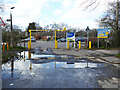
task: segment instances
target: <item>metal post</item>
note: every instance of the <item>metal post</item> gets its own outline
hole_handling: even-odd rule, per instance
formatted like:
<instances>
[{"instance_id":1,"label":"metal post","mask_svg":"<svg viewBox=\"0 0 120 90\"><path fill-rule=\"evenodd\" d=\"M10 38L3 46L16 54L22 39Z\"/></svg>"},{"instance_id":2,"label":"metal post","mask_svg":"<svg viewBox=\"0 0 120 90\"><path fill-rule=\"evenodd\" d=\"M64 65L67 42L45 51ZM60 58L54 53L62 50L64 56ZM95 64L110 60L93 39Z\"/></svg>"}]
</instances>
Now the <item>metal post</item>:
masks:
<instances>
[{"instance_id":1,"label":"metal post","mask_svg":"<svg viewBox=\"0 0 120 90\"><path fill-rule=\"evenodd\" d=\"M56 34L57 30L55 30L55 49L59 48L57 46Z\"/></svg>"},{"instance_id":2,"label":"metal post","mask_svg":"<svg viewBox=\"0 0 120 90\"><path fill-rule=\"evenodd\" d=\"M67 41L67 49L69 49L69 41Z\"/></svg>"},{"instance_id":3,"label":"metal post","mask_svg":"<svg viewBox=\"0 0 120 90\"><path fill-rule=\"evenodd\" d=\"M31 48L31 30L29 30L30 34L30 50Z\"/></svg>"},{"instance_id":4,"label":"metal post","mask_svg":"<svg viewBox=\"0 0 120 90\"><path fill-rule=\"evenodd\" d=\"M13 40L12 29L12 15L10 11L10 15L11 27L11 47L13 47Z\"/></svg>"},{"instance_id":5,"label":"metal post","mask_svg":"<svg viewBox=\"0 0 120 90\"><path fill-rule=\"evenodd\" d=\"M81 49L81 41L79 41L79 49Z\"/></svg>"},{"instance_id":6,"label":"metal post","mask_svg":"<svg viewBox=\"0 0 120 90\"><path fill-rule=\"evenodd\" d=\"M66 33L66 50L67 48L67 31Z\"/></svg>"},{"instance_id":7,"label":"metal post","mask_svg":"<svg viewBox=\"0 0 120 90\"><path fill-rule=\"evenodd\" d=\"M88 34L89 35L87 30L87 48L88 46L88 36L89 38Z\"/></svg>"},{"instance_id":8,"label":"metal post","mask_svg":"<svg viewBox=\"0 0 120 90\"><path fill-rule=\"evenodd\" d=\"M98 49L99 47L99 37L98 39Z\"/></svg>"},{"instance_id":9,"label":"metal post","mask_svg":"<svg viewBox=\"0 0 120 90\"><path fill-rule=\"evenodd\" d=\"M30 41L28 41L28 48L30 51Z\"/></svg>"}]
</instances>

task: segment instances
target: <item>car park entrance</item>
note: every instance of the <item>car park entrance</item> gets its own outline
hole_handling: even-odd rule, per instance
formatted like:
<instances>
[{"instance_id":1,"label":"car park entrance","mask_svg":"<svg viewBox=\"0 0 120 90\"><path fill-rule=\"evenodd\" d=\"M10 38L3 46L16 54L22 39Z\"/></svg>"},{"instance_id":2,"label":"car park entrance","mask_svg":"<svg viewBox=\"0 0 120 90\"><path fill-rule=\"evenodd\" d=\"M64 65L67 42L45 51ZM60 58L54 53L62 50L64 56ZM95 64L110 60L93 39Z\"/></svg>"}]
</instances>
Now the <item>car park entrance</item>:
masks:
<instances>
[{"instance_id":1,"label":"car park entrance","mask_svg":"<svg viewBox=\"0 0 120 90\"><path fill-rule=\"evenodd\" d=\"M31 44L32 40L31 33L34 32L39 31L37 32L48 31L54 31L52 30L29 30L30 34L30 41L28 41L28 49L31 49ZM59 48L58 47L57 43L56 32L59 31L66 31L66 28L63 28L63 30L55 30L55 49Z\"/></svg>"}]
</instances>

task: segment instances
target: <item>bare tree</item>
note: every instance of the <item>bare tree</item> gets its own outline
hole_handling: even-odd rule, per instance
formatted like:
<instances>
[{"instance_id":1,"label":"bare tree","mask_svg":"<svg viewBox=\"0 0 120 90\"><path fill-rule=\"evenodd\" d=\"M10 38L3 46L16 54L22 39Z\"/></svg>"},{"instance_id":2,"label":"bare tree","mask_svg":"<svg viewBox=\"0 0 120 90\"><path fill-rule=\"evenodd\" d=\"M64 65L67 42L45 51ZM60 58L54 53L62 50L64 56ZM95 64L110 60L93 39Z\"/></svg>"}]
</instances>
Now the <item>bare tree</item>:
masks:
<instances>
[{"instance_id":1,"label":"bare tree","mask_svg":"<svg viewBox=\"0 0 120 90\"><path fill-rule=\"evenodd\" d=\"M3 1L5 0L0 0L0 9L3 13L4 9L4 6L5 8L4 3Z\"/></svg>"},{"instance_id":2,"label":"bare tree","mask_svg":"<svg viewBox=\"0 0 120 90\"><path fill-rule=\"evenodd\" d=\"M86 9L95 10L101 3L102 5L103 1L101 0L82 0L80 4L80 7L83 7L84 5L84 9L82 10L88 10ZM107 4L111 1L109 0L104 0L105 5L106 4ZM118 2L118 0L114 0L114 2Z\"/></svg>"},{"instance_id":3,"label":"bare tree","mask_svg":"<svg viewBox=\"0 0 120 90\"><path fill-rule=\"evenodd\" d=\"M111 29L111 36L113 37L114 43L112 43L119 47L120 43L120 37L119 39L120 33L120 12L119 14L120 10L120 2L116 2L118 3L115 2L113 3L109 3L109 9L104 13L107 14L98 21L100 27L105 27L106 28L110 27Z\"/></svg>"}]
</instances>

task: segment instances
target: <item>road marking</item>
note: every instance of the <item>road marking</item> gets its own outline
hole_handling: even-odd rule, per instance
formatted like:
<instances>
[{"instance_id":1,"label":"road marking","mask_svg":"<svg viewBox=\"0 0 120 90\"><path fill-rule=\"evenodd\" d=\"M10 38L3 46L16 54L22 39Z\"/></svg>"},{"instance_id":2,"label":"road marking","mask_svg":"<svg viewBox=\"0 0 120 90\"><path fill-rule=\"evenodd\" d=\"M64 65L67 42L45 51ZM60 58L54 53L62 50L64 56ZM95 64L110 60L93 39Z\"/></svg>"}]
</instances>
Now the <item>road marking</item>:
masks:
<instances>
[{"instance_id":1,"label":"road marking","mask_svg":"<svg viewBox=\"0 0 120 90\"><path fill-rule=\"evenodd\" d=\"M88 59L95 59L95 57L88 57Z\"/></svg>"},{"instance_id":2,"label":"road marking","mask_svg":"<svg viewBox=\"0 0 120 90\"><path fill-rule=\"evenodd\" d=\"M61 59L68 59L68 57L61 57Z\"/></svg>"},{"instance_id":3,"label":"road marking","mask_svg":"<svg viewBox=\"0 0 120 90\"><path fill-rule=\"evenodd\" d=\"M82 57L73 57L76 59L80 59Z\"/></svg>"},{"instance_id":4,"label":"road marking","mask_svg":"<svg viewBox=\"0 0 120 90\"><path fill-rule=\"evenodd\" d=\"M55 57L50 57L47 59L55 59Z\"/></svg>"}]
</instances>

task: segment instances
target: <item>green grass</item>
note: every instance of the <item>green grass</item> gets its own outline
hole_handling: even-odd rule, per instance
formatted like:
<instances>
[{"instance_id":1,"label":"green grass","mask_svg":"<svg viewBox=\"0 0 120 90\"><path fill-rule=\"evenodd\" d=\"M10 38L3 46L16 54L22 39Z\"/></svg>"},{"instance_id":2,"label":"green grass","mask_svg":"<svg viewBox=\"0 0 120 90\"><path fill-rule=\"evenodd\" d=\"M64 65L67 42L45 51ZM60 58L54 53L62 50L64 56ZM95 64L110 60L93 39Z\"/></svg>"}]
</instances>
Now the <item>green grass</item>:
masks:
<instances>
[{"instance_id":1,"label":"green grass","mask_svg":"<svg viewBox=\"0 0 120 90\"><path fill-rule=\"evenodd\" d=\"M16 46L14 47L9 47L9 50L26 50L27 48L26 47ZM7 47L5 47L5 50L7 50ZM3 48L2 47L2 49L3 49Z\"/></svg>"},{"instance_id":2,"label":"green grass","mask_svg":"<svg viewBox=\"0 0 120 90\"><path fill-rule=\"evenodd\" d=\"M115 56L119 58L120 58L120 53Z\"/></svg>"}]
</instances>

